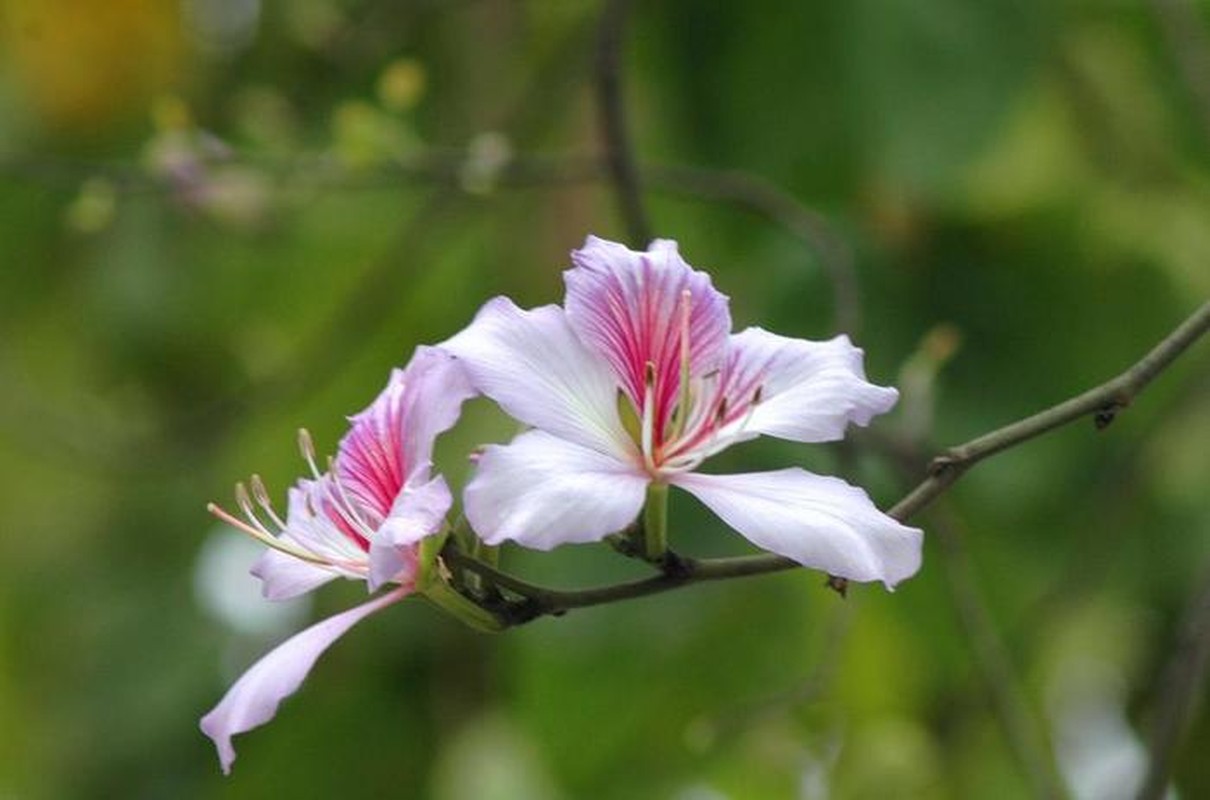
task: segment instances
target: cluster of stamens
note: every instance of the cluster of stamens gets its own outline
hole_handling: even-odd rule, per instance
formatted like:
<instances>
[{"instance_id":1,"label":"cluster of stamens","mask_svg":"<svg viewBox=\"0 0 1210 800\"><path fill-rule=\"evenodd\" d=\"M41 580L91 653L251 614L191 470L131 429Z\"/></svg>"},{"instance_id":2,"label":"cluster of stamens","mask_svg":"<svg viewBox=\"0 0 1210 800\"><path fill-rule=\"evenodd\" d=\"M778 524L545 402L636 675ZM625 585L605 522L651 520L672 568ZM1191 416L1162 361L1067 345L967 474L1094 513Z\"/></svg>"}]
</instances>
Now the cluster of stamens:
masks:
<instances>
[{"instance_id":1,"label":"cluster of stamens","mask_svg":"<svg viewBox=\"0 0 1210 800\"><path fill-rule=\"evenodd\" d=\"M206 507L210 513L272 549L313 564L364 574L367 568L365 553L373 531L346 491L332 459L328 458L328 472L320 473L316 461L313 441L307 429L300 429L298 437L299 449L311 472L314 481L296 488L301 494L305 519L283 520L274 507L260 475L253 474L248 483L238 482L235 487L235 501L245 518L239 518L212 502Z\"/></svg>"}]
</instances>

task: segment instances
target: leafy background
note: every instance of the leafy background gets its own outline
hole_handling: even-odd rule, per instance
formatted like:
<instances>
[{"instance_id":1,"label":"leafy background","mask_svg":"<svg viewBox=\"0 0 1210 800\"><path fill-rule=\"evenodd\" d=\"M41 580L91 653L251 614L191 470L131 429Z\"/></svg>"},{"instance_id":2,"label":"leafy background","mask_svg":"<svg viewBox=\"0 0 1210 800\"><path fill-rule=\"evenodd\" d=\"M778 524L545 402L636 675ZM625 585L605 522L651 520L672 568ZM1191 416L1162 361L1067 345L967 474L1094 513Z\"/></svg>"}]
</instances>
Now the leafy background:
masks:
<instances>
[{"instance_id":1,"label":"leafy background","mask_svg":"<svg viewBox=\"0 0 1210 800\"><path fill-rule=\"evenodd\" d=\"M601 153L593 70L600 2L550 0L221 0L0 1L0 455L4 531L0 546L0 795L18 798L344 796L462 798L1030 797L1049 770L1076 797L1132 796L1146 763L1146 742L1186 604L1210 566L1210 350L1195 348L1102 434L1081 423L980 465L928 516L925 569L894 593L860 586L843 602L805 571L722 583L546 620L491 638L465 631L417 601L365 622L335 647L271 725L241 738L234 776L225 779L195 722L250 660L305 622L357 602L363 589L346 583L285 609L260 602L246 570L257 549L207 517L203 506L255 469L280 493L300 471L293 431L307 425L325 450L414 346L452 335L487 297L506 292L524 306L557 301L568 253L589 233L625 238L610 185L575 173L567 156ZM1157 0L856 0L852 2L711 4L668 0L636 8L626 27L622 64L626 106L640 164L737 170L770 182L824 217L856 261L869 374L904 388L904 403L854 449L752 443L716 459L718 471L799 464L856 478L888 506L911 481L880 454L878 443L920 437L930 450L965 440L1101 382L1132 362L1210 294L1210 114L1179 65L1202 52L1210 7ZM831 286L820 255L761 214L665 182L644 193L653 224L731 295L736 322L818 339L836 330ZM598 546L505 555L509 568L556 586L584 585L642 573ZM693 554L744 553L744 544L685 496L673 497L673 544ZM1200 713L1176 755L1174 781L1183 797L1210 796L1210 717ZM481 401L443 443L445 472L461 481L467 449L515 431ZM504 180L511 157L554 159L526 179ZM1003 700L1026 719L1025 734L1006 733ZM1020 757L1022 737L1041 746L1039 765ZM987 625L963 626L973 602ZM1190 24L1162 26L1184 7Z\"/></svg>"}]
</instances>

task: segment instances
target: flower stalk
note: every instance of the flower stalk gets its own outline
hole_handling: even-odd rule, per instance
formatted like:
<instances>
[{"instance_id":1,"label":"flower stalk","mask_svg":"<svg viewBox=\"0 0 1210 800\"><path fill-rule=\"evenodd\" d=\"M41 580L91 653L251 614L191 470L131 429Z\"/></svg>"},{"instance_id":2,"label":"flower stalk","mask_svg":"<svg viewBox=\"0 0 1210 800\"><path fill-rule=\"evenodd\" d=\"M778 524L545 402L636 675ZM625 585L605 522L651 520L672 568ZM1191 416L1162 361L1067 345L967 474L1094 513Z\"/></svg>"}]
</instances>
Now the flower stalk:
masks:
<instances>
[{"instance_id":1,"label":"flower stalk","mask_svg":"<svg viewBox=\"0 0 1210 800\"><path fill-rule=\"evenodd\" d=\"M650 562L658 562L662 560L667 550L668 507L668 485L659 481L650 483L647 488L644 512L642 535L643 557Z\"/></svg>"}]
</instances>

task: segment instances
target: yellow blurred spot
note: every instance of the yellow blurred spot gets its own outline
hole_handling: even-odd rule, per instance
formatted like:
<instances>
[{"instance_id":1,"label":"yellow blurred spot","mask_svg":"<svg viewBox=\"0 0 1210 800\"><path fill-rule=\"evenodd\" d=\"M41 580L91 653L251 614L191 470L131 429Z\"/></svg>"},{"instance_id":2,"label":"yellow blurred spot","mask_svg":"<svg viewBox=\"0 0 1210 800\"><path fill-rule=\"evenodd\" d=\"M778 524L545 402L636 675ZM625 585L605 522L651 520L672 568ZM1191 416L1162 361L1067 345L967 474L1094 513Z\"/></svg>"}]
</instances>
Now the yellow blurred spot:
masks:
<instances>
[{"instance_id":1,"label":"yellow blurred spot","mask_svg":"<svg viewBox=\"0 0 1210 800\"><path fill-rule=\"evenodd\" d=\"M181 98L171 95L165 95L155 99L151 106L151 116L153 124L157 131L183 131L192 128L192 118L187 105Z\"/></svg>"},{"instance_id":2,"label":"yellow blurred spot","mask_svg":"<svg viewBox=\"0 0 1210 800\"><path fill-rule=\"evenodd\" d=\"M149 98L171 86L177 78L183 52L177 3L155 0L0 0L0 55L10 62L21 90L47 127L67 133L90 133L138 112Z\"/></svg>"},{"instance_id":3,"label":"yellow blurred spot","mask_svg":"<svg viewBox=\"0 0 1210 800\"><path fill-rule=\"evenodd\" d=\"M427 76L422 64L412 59L399 59L389 64L380 75L377 87L378 99L384 107L391 111L402 112L409 110L415 106L423 95L427 81Z\"/></svg>"},{"instance_id":4,"label":"yellow blurred spot","mask_svg":"<svg viewBox=\"0 0 1210 800\"><path fill-rule=\"evenodd\" d=\"M66 213L66 223L72 230L86 234L102 231L111 225L116 214L117 191L111 180L101 177L93 177L84 182L77 196L68 207Z\"/></svg>"},{"instance_id":5,"label":"yellow blurred spot","mask_svg":"<svg viewBox=\"0 0 1210 800\"><path fill-rule=\"evenodd\" d=\"M920 349L927 359L939 367L949 361L960 347L962 338L960 330L954 325L949 323L941 323L932 328L925 336Z\"/></svg>"}]
</instances>

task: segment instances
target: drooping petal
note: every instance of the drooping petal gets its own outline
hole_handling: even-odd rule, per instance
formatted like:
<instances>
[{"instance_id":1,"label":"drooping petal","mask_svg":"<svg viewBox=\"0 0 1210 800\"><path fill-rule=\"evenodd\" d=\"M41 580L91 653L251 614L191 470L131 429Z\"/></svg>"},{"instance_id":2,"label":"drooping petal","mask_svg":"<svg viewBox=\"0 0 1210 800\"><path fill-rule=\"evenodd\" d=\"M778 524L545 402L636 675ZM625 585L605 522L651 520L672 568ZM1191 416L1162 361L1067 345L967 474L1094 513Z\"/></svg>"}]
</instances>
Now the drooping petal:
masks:
<instances>
[{"instance_id":1,"label":"drooping petal","mask_svg":"<svg viewBox=\"0 0 1210 800\"><path fill-rule=\"evenodd\" d=\"M463 402L475 394L461 365L448 353L429 347L418 347L405 369L393 371L385 388L367 408L350 418L351 427L339 444L335 467L342 487L361 508L369 510L374 523L387 516L405 482L419 466L429 464L435 437L456 423Z\"/></svg>"},{"instance_id":2,"label":"drooping petal","mask_svg":"<svg viewBox=\"0 0 1210 800\"><path fill-rule=\"evenodd\" d=\"M635 406L641 408L644 396L646 363L654 364L656 380L655 393L657 420L665 423L680 390L682 336L685 293L689 304L689 374L696 377L715 368L723 354L731 323L727 298L713 287L709 274L693 269L680 257L675 241L655 240L646 252L633 251L622 245L590 236L582 249L572 252L573 268L565 272L567 317L576 334L594 351L609 362Z\"/></svg>"},{"instance_id":3,"label":"drooping petal","mask_svg":"<svg viewBox=\"0 0 1210 800\"><path fill-rule=\"evenodd\" d=\"M416 546L420 540L439 531L452 503L452 496L443 477L438 477L419 485L406 484L386 519L375 533L370 546L369 590L373 592L385 583L393 581L408 587L413 585L418 564ZM429 470L424 465L423 473Z\"/></svg>"},{"instance_id":4,"label":"drooping petal","mask_svg":"<svg viewBox=\"0 0 1210 800\"><path fill-rule=\"evenodd\" d=\"M272 720L281 701L297 690L319 656L337 639L356 623L370 614L404 598L408 592L401 588L322 621L295 635L263 657L240 677L215 708L202 718L200 725L203 732L215 743L224 773L228 775L236 755L231 739L235 735L252 729Z\"/></svg>"},{"instance_id":5,"label":"drooping petal","mask_svg":"<svg viewBox=\"0 0 1210 800\"><path fill-rule=\"evenodd\" d=\"M818 476L797 468L769 472L726 475L689 474L677 476L671 482L693 494L733 528L761 548L790 558L806 566L859 582L880 580L889 588L917 572L921 562L922 531L905 526L878 510L863 491L837 478Z\"/></svg>"},{"instance_id":6,"label":"drooping petal","mask_svg":"<svg viewBox=\"0 0 1210 800\"><path fill-rule=\"evenodd\" d=\"M800 442L822 442L842 439L849 423L866 426L874 416L890 411L899 395L894 388L881 387L867 382L862 363L863 353L843 335L821 342L783 337L758 328L750 328L731 337L728 363L729 381L736 387L743 387L744 396L729 399L737 412L744 404L750 404L752 391L759 386L760 399L744 422L744 429L751 434L761 433Z\"/></svg>"},{"instance_id":7,"label":"drooping petal","mask_svg":"<svg viewBox=\"0 0 1210 800\"><path fill-rule=\"evenodd\" d=\"M576 338L559 306L544 306L525 312L505 297L498 297L485 304L470 326L441 345L463 362L476 388L500 405L508 413L527 424L605 454L615 454L619 459L635 449L619 418L617 408L617 384L608 365L590 351Z\"/></svg>"},{"instance_id":8,"label":"drooping petal","mask_svg":"<svg viewBox=\"0 0 1210 800\"><path fill-rule=\"evenodd\" d=\"M635 464L627 463L540 431L531 431L519 436L506 446L487 446L478 463L475 475L465 489L464 506L472 527L486 543L496 545L508 539L544 551L560 544L596 541L627 526L636 518L644 502L648 478Z\"/></svg>"},{"instance_id":9,"label":"drooping petal","mask_svg":"<svg viewBox=\"0 0 1210 800\"><path fill-rule=\"evenodd\" d=\"M294 556L271 549L264 552L250 569L251 574L262 581L262 593L265 598L274 601L286 600L306 593L340 576L337 571L304 561Z\"/></svg>"}]
</instances>

